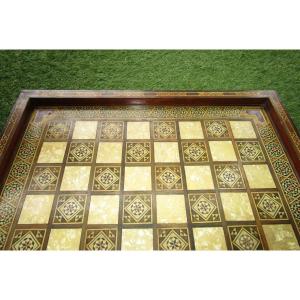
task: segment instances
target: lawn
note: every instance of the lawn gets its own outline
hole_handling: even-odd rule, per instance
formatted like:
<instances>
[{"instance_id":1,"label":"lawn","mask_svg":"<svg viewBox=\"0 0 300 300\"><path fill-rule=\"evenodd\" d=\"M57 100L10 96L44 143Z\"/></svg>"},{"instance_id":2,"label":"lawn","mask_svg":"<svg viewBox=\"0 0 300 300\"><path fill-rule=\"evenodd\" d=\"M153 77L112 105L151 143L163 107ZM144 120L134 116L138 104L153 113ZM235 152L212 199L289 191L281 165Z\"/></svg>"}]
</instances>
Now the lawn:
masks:
<instances>
[{"instance_id":1,"label":"lawn","mask_svg":"<svg viewBox=\"0 0 300 300\"><path fill-rule=\"evenodd\" d=\"M121 50L115 51L106 50L104 51L0 51L0 133L4 126L10 111L18 95L22 89L131 89L154 90L180 90L184 89L193 90L248 90L271 89L277 91L284 104L298 129L300 129L300 51L295 50L291 51L197 51L125 51Z\"/></svg>"}]
</instances>

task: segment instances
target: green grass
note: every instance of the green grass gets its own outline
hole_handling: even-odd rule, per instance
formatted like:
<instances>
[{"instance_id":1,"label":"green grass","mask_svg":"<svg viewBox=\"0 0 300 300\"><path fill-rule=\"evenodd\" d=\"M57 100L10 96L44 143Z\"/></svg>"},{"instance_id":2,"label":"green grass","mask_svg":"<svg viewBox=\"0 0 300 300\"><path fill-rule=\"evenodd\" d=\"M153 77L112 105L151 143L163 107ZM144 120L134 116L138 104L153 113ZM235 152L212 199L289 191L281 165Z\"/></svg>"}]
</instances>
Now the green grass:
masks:
<instances>
[{"instance_id":1,"label":"green grass","mask_svg":"<svg viewBox=\"0 0 300 300\"><path fill-rule=\"evenodd\" d=\"M248 90L271 89L277 91L298 129L300 128L300 51L187 51L114 51L106 50L104 51L0 51L0 133L4 126L10 111L18 95L22 89L109 89L176 90L180 89L197 90Z\"/></svg>"}]
</instances>

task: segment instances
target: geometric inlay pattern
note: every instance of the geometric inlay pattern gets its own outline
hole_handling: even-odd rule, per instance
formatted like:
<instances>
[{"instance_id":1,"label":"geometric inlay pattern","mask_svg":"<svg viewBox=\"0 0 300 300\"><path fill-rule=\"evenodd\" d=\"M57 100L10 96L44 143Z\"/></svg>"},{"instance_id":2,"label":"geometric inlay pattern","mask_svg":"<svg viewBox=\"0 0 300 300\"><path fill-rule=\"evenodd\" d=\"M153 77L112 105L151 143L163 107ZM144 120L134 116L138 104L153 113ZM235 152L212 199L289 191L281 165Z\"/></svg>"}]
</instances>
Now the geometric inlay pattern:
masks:
<instances>
[{"instance_id":1,"label":"geometric inlay pattern","mask_svg":"<svg viewBox=\"0 0 300 300\"><path fill-rule=\"evenodd\" d=\"M42 249L46 231L45 229L19 229L15 230L11 245L11 250L40 250Z\"/></svg>"},{"instance_id":2,"label":"geometric inlay pattern","mask_svg":"<svg viewBox=\"0 0 300 300\"><path fill-rule=\"evenodd\" d=\"M289 162L285 159L279 159L273 162L273 166L274 170L277 175L277 176L281 177L285 177L289 176L292 172L291 166L290 166Z\"/></svg>"},{"instance_id":3,"label":"geometric inlay pattern","mask_svg":"<svg viewBox=\"0 0 300 300\"><path fill-rule=\"evenodd\" d=\"M67 195L63 194L65 195L59 195L57 202L55 213L53 220L53 224L63 224L82 223L84 215L86 203L87 195L80 195L76 194L72 195Z\"/></svg>"},{"instance_id":4,"label":"geometric inlay pattern","mask_svg":"<svg viewBox=\"0 0 300 300\"><path fill-rule=\"evenodd\" d=\"M218 165L215 165L214 167L219 188L223 188L236 189L245 188L244 182L239 168L237 164L222 164Z\"/></svg>"},{"instance_id":5,"label":"geometric inlay pattern","mask_svg":"<svg viewBox=\"0 0 300 300\"><path fill-rule=\"evenodd\" d=\"M238 150L241 160L246 162L251 161L264 161L265 159L261 148L259 142L255 141L240 141L235 143L237 143Z\"/></svg>"},{"instance_id":6,"label":"geometric inlay pattern","mask_svg":"<svg viewBox=\"0 0 300 300\"><path fill-rule=\"evenodd\" d=\"M294 218L295 218L297 223L300 223L300 199L299 199L297 200L296 200L289 204L289 206Z\"/></svg>"},{"instance_id":7,"label":"geometric inlay pattern","mask_svg":"<svg viewBox=\"0 0 300 300\"><path fill-rule=\"evenodd\" d=\"M177 138L176 127L176 126L175 122L171 121L154 121L153 124L153 131L154 139L163 139L161 140L175 139Z\"/></svg>"},{"instance_id":8,"label":"geometric inlay pattern","mask_svg":"<svg viewBox=\"0 0 300 300\"><path fill-rule=\"evenodd\" d=\"M119 122L115 121L117 122L101 122L100 137L100 139L107 140L119 140L123 138L123 132L124 124L123 122Z\"/></svg>"},{"instance_id":9,"label":"geometric inlay pattern","mask_svg":"<svg viewBox=\"0 0 300 300\"><path fill-rule=\"evenodd\" d=\"M67 162L76 163L85 163L91 162L93 158L93 154L95 145L93 142L89 143L78 143L72 142L70 145L69 153L68 155Z\"/></svg>"},{"instance_id":10,"label":"geometric inlay pattern","mask_svg":"<svg viewBox=\"0 0 300 300\"><path fill-rule=\"evenodd\" d=\"M183 186L182 185L182 181L181 168L178 166L170 166L162 167L156 166L155 169L155 175L156 189L159 190L182 190Z\"/></svg>"},{"instance_id":11,"label":"geometric inlay pattern","mask_svg":"<svg viewBox=\"0 0 300 300\"><path fill-rule=\"evenodd\" d=\"M126 224L136 224L134 223L143 224L151 224L152 222L152 196L150 195L144 194L141 194L137 195L125 195L124 197L123 206L123 223Z\"/></svg>"},{"instance_id":12,"label":"geometric inlay pattern","mask_svg":"<svg viewBox=\"0 0 300 300\"><path fill-rule=\"evenodd\" d=\"M85 246L85 250L100 251L116 250L117 246L116 244L117 242L117 229L111 228L109 229L88 229L86 233Z\"/></svg>"},{"instance_id":13,"label":"geometric inlay pattern","mask_svg":"<svg viewBox=\"0 0 300 300\"><path fill-rule=\"evenodd\" d=\"M0 202L0 225L1 227L8 224L12 221L13 217L14 217L15 209L12 205L3 201L4 202ZM0 201L2 201L1 198Z\"/></svg>"},{"instance_id":14,"label":"geometric inlay pattern","mask_svg":"<svg viewBox=\"0 0 300 300\"><path fill-rule=\"evenodd\" d=\"M60 172L60 167L36 167L33 172L32 179L30 185L29 190L34 191L54 191L56 188L57 182Z\"/></svg>"},{"instance_id":15,"label":"geometric inlay pattern","mask_svg":"<svg viewBox=\"0 0 300 300\"><path fill-rule=\"evenodd\" d=\"M263 249L259 233L257 227L254 225L243 225L241 226L228 226L229 235L230 237L231 243L233 250L261 250Z\"/></svg>"},{"instance_id":16,"label":"geometric inlay pattern","mask_svg":"<svg viewBox=\"0 0 300 300\"><path fill-rule=\"evenodd\" d=\"M227 138L229 137L229 133L227 125L225 121L217 121L211 120L213 121L206 121L204 122L208 138Z\"/></svg>"},{"instance_id":17,"label":"geometric inlay pattern","mask_svg":"<svg viewBox=\"0 0 300 300\"><path fill-rule=\"evenodd\" d=\"M184 161L188 163L197 162L208 162L208 157L206 147L204 142L182 142L182 149L183 153Z\"/></svg>"},{"instance_id":18,"label":"geometric inlay pattern","mask_svg":"<svg viewBox=\"0 0 300 300\"><path fill-rule=\"evenodd\" d=\"M260 219L268 220L268 219L272 220L273 219L287 219L287 216L279 193L277 192L253 192L252 194Z\"/></svg>"},{"instance_id":19,"label":"geometric inlay pattern","mask_svg":"<svg viewBox=\"0 0 300 300\"><path fill-rule=\"evenodd\" d=\"M20 159L20 160L15 161L10 171L10 175L13 177L17 179L21 178L26 177L30 170L31 165L30 164L30 163L24 161Z\"/></svg>"},{"instance_id":20,"label":"geometric inlay pattern","mask_svg":"<svg viewBox=\"0 0 300 300\"><path fill-rule=\"evenodd\" d=\"M12 203L18 200L21 195L23 186L19 181L9 181L10 177L6 182L2 191L2 197Z\"/></svg>"},{"instance_id":21,"label":"geometric inlay pattern","mask_svg":"<svg viewBox=\"0 0 300 300\"><path fill-rule=\"evenodd\" d=\"M126 163L144 163L151 162L151 152L150 143L146 142L145 143L139 142L133 143L135 142L129 142L131 143L126 143Z\"/></svg>"},{"instance_id":22,"label":"geometric inlay pattern","mask_svg":"<svg viewBox=\"0 0 300 300\"><path fill-rule=\"evenodd\" d=\"M274 141L264 145L271 159L276 159L280 157L284 154L284 152L281 146L278 142Z\"/></svg>"},{"instance_id":23,"label":"geometric inlay pattern","mask_svg":"<svg viewBox=\"0 0 300 300\"><path fill-rule=\"evenodd\" d=\"M32 162L32 161L34 157L35 152L37 148L37 145L32 144L26 141L23 141L25 142L21 144L18 151L18 155L19 157L27 162Z\"/></svg>"},{"instance_id":24,"label":"geometric inlay pattern","mask_svg":"<svg viewBox=\"0 0 300 300\"><path fill-rule=\"evenodd\" d=\"M189 194L188 196L192 223L203 223L220 222L221 220L217 201L216 194L212 193L206 193L202 194Z\"/></svg>"},{"instance_id":25,"label":"geometric inlay pattern","mask_svg":"<svg viewBox=\"0 0 300 300\"><path fill-rule=\"evenodd\" d=\"M120 167L108 166L103 166L99 167L96 167L95 170L93 185L93 190L112 191L119 191L120 189L120 175L121 169Z\"/></svg>"},{"instance_id":26,"label":"geometric inlay pattern","mask_svg":"<svg viewBox=\"0 0 300 300\"><path fill-rule=\"evenodd\" d=\"M68 137L70 129L70 123L68 122L50 122L46 132L45 139L50 140L64 140L68 139Z\"/></svg>"},{"instance_id":27,"label":"geometric inlay pattern","mask_svg":"<svg viewBox=\"0 0 300 300\"><path fill-rule=\"evenodd\" d=\"M186 228L158 228L157 231L158 231L159 249L159 250L178 251L186 250L190 250L190 243L188 231Z\"/></svg>"}]
</instances>

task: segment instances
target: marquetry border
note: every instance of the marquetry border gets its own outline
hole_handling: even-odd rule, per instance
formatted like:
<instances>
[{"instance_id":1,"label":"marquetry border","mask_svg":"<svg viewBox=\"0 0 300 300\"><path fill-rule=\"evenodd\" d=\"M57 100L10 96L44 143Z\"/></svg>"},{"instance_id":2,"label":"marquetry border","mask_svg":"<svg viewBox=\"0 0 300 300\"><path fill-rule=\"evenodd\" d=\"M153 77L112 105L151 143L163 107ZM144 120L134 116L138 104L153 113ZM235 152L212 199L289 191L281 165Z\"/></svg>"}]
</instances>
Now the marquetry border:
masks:
<instances>
[{"instance_id":1,"label":"marquetry border","mask_svg":"<svg viewBox=\"0 0 300 300\"><path fill-rule=\"evenodd\" d=\"M0 222L0 250L4 248L9 233L11 229L14 218L20 202L23 196L23 193L28 177L33 165L33 161L40 143L44 127L31 120L26 129L14 160L12 164L3 187L0 187L1 194L0 199L0 209L6 213L6 218ZM33 113L32 120L34 117Z\"/></svg>"}]
</instances>

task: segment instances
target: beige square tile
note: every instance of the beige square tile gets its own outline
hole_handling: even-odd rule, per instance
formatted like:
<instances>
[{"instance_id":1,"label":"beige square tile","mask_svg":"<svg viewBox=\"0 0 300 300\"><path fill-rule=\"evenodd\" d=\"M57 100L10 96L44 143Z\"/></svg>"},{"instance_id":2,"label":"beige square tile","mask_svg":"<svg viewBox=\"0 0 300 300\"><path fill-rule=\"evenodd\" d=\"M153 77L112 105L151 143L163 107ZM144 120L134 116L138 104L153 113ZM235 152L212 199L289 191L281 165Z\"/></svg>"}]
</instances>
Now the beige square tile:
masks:
<instances>
[{"instance_id":1,"label":"beige square tile","mask_svg":"<svg viewBox=\"0 0 300 300\"><path fill-rule=\"evenodd\" d=\"M88 186L89 182L91 167L89 166L66 166L64 172L61 186L60 190L63 191L75 191L88 190Z\"/></svg>"},{"instance_id":2,"label":"beige square tile","mask_svg":"<svg viewBox=\"0 0 300 300\"><path fill-rule=\"evenodd\" d=\"M187 186L188 190L207 190L214 189L214 185L210 166L185 166L185 170L186 176Z\"/></svg>"},{"instance_id":3,"label":"beige square tile","mask_svg":"<svg viewBox=\"0 0 300 300\"><path fill-rule=\"evenodd\" d=\"M121 163L122 159L122 149L123 143L121 142L100 142L99 144L96 162L99 163Z\"/></svg>"},{"instance_id":4,"label":"beige square tile","mask_svg":"<svg viewBox=\"0 0 300 300\"><path fill-rule=\"evenodd\" d=\"M193 232L195 244L195 249L198 250L227 250L227 249L223 228L221 227L204 227L200 228L193 228Z\"/></svg>"},{"instance_id":5,"label":"beige square tile","mask_svg":"<svg viewBox=\"0 0 300 300\"><path fill-rule=\"evenodd\" d=\"M262 164L258 165L243 165L250 188L276 188L274 181L267 164Z\"/></svg>"},{"instance_id":6,"label":"beige square tile","mask_svg":"<svg viewBox=\"0 0 300 300\"><path fill-rule=\"evenodd\" d=\"M67 143L65 142L44 142L41 149L38 159L37 163L62 163L63 161Z\"/></svg>"},{"instance_id":7,"label":"beige square tile","mask_svg":"<svg viewBox=\"0 0 300 300\"><path fill-rule=\"evenodd\" d=\"M127 139L150 139L150 127L149 122L128 122L127 125Z\"/></svg>"},{"instance_id":8,"label":"beige square tile","mask_svg":"<svg viewBox=\"0 0 300 300\"><path fill-rule=\"evenodd\" d=\"M300 250L299 245L292 227L290 224L276 224L272 225L262 225L267 241L270 250Z\"/></svg>"},{"instance_id":9,"label":"beige square tile","mask_svg":"<svg viewBox=\"0 0 300 300\"><path fill-rule=\"evenodd\" d=\"M121 249L124 250L153 250L153 229L123 229L122 232L122 244Z\"/></svg>"},{"instance_id":10,"label":"beige square tile","mask_svg":"<svg viewBox=\"0 0 300 300\"><path fill-rule=\"evenodd\" d=\"M75 126L73 134L72 139L95 139L96 137L97 125L97 121L76 121L75 124Z\"/></svg>"},{"instance_id":11,"label":"beige square tile","mask_svg":"<svg viewBox=\"0 0 300 300\"><path fill-rule=\"evenodd\" d=\"M24 202L20 217L18 221L18 224L44 224L48 223L49 218L53 202L54 196L55 195L27 195Z\"/></svg>"},{"instance_id":12,"label":"beige square tile","mask_svg":"<svg viewBox=\"0 0 300 300\"><path fill-rule=\"evenodd\" d=\"M225 219L228 221L247 221L254 220L254 216L252 210L249 198L247 193L243 192L230 192L226 193L220 193L223 208L224 210L225 215Z\"/></svg>"},{"instance_id":13,"label":"beige square tile","mask_svg":"<svg viewBox=\"0 0 300 300\"><path fill-rule=\"evenodd\" d=\"M182 121L184 122L179 122L180 133L181 139L203 139L203 133L201 123L200 121Z\"/></svg>"},{"instance_id":14,"label":"beige square tile","mask_svg":"<svg viewBox=\"0 0 300 300\"><path fill-rule=\"evenodd\" d=\"M79 250L81 234L82 229L80 228L72 229L51 229L51 230L47 247L47 250Z\"/></svg>"},{"instance_id":15,"label":"beige square tile","mask_svg":"<svg viewBox=\"0 0 300 300\"><path fill-rule=\"evenodd\" d=\"M157 223L187 223L187 220L185 202L184 195L157 195L156 197L157 209Z\"/></svg>"},{"instance_id":16,"label":"beige square tile","mask_svg":"<svg viewBox=\"0 0 300 300\"><path fill-rule=\"evenodd\" d=\"M119 196L117 195L98 195L96 196L91 196L91 200L88 219L88 224L118 224L119 204Z\"/></svg>"},{"instance_id":17,"label":"beige square tile","mask_svg":"<svg viewBox=\"0 0 300 300\"><path fill-rule=\"evenodd\" d=\"M127 191L143 191L150 190L152 189L151 174L151 167L125 167L125 175L124 190Z\"/></svg>"},{"instance_id":18,"label":"beige square tile","mask_svg":"<svg viewBox=\"0 0 300 300\"><path fill-rule=\"evenodd\" d=\"M237 161L237 159L232 142L230 141L209 141L209 145L212 156L212 159L215 161Z\"/></svg>"},{"instance_id":19,"label":"beige square tile","mask_svg":"<svg viewBox=\"0 0 300 300\"><path fill-rule=\"evenodd\" d=\"M256 135L251 122L249 121L230 121L230 125L233 133L234 138L238 139L243 138L247 139L250 138L256 138Z\"/></svg>"},{"instance_id":20,"label":"beige square tile","mask_svg":"<svg viewBox=\"0 0 300 300\"><path fill-rule=\"evenodd\" d=\"M178 143L176 142L154 142L154 152L155 162L178 162L180 161L179 156Z\"/></svg>"}]
</instances>

